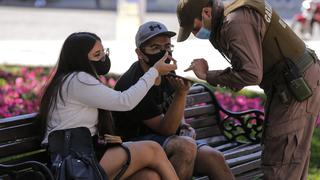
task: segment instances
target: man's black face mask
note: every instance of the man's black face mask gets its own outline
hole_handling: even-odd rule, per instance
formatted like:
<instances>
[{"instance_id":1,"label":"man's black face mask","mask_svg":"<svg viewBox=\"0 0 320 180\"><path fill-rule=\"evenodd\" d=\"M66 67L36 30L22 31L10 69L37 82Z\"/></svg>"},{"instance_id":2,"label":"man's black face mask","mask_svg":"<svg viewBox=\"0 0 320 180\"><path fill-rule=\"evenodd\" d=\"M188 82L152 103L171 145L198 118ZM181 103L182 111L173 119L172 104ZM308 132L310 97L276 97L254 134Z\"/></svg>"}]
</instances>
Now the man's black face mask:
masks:
<instances>
[{"instance_id":1,"label":"man's black face mask","mask_svg":"<svg viewBox=\"0 0 320 180\"><path fill-rule=\"evenodd\" d=\"M148 58L149 61L147 61L149 62L145 61L147 65L148 64L151 67L164 56L167 51L166 50L162 50L158 53L154 54L150 54L143 52ZM169 58L164 61L169 64L171 60ZM170 52L168 52L171 57L172 53Z\"/></svg>"}]
</instances>

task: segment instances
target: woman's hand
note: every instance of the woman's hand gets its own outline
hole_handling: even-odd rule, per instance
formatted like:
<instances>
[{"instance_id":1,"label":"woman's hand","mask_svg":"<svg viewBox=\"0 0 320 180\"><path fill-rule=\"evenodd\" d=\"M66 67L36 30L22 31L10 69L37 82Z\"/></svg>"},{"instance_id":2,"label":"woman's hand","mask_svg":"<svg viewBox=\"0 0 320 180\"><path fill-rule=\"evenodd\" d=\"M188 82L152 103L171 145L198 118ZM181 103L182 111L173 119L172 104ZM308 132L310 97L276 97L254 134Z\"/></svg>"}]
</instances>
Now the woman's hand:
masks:
<instances>
[{"instance_id":1,"label":"woman's hand","mask_svg":"<svg viewBox=\"0 0 320 180\"><path fill-rule=\"evenodd\" d=\"M153 67L158 70L160 76L161 75L165 75L169 73L171 71L173 71L177 69L176 60L174 60L170 55L169 57L168 52L166 52L166 53L160 60L155 63ZM169 58L173 63L174 64L169 64L164 61Z\"/></svg>"}]
</instances>

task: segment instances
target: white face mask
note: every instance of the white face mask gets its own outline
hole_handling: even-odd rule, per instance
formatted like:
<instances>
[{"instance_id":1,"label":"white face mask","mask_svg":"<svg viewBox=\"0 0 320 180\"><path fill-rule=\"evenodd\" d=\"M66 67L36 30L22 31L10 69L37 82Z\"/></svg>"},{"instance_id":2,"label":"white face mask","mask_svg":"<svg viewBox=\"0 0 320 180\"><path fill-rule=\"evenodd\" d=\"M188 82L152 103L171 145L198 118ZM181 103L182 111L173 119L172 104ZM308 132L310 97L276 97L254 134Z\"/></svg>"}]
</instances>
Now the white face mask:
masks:
<instances>
[{"instance_id":1,"label":"white face mask","mask_svg":"<svg viewBox=\"0 0 320 180\"><path fill-rule=\"evenodd\" d=\"M209 39L210 37L211 31L203 27L201 27L201 28L195 36L200 39Z\"/></svg>"}]
</instances>

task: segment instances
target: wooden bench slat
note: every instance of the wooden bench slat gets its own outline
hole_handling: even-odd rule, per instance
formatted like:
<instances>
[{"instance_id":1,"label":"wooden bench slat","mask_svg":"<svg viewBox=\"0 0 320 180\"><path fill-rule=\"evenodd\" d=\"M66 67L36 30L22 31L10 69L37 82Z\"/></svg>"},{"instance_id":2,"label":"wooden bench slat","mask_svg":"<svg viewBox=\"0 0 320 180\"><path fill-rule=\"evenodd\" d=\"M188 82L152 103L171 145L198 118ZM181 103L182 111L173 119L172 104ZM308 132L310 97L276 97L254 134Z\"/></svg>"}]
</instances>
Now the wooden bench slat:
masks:
<instances>
[{"instance_id":1,"label":"wooden bench slat","mask_svg":"<svg viewBox=\"0 0 320 180\"><path fill-rule=\"evenodd\" d=\"M232 174L238 175L242 174L242 176L244 172L249 172L247 171L255 170L257 171L257 169L260 169L256 167L260 167L261 163L261 159L258 159L254 160L250 162L245 163L237 166L232 167L231 170L234 173ZM260 170L259 170L260 172L262 171Z\"/></svg>"},{"instance_id":2,"label":"wooden bench slat","mask_svg":"<svg viewBox=\"0 0 320 180\"><path fill-rule=\"evenodd\" d=\"M203 176L201 177L196 177L195 180L209 180L208 176Z\"/></svg>"},{"instance_id":3,"label":"wooden bench slat","mask_svg":"<svg viewBox=\"0 0 320 180\"><path fill-rule=\"evenodd\" d=\"M35 132L35 127L34 123L30 122L26 122L26 123L3 128L0 129L0 144L7 141L10 141L24 138L34 136L36 131Z\"/></svg>"},{"instance_id":4,"label":"wooden bench slat","mask_svg":"<svg viewBox=\"0 0 320 180\"><path fill-rule=\"evenodd\" d=\"M23 152L25 153L10 156L0 159L0 163L3 164L9 165L12 164L20 163L26 161L36 161L41 162L45 164L47 163L48 159L48 152L45 150L47 149L38 149L33 151L27 152ZM1 175L1 171L0 173Z\"/></svg>"},{"instance_id":5,"label":"wooden bench slat","mask_svg":"<svg viewBox=\"0 0 320 180\"><path fill-rule=\"evenodd\" d=\"M214 147L218 146L222 144L226 144L228 141L225 136L221 135L218 136L208 137L207 138L199 139L198 138L197 142L203 144L207 144L213 147Z\"/></svg>"},{"instance_id":6,"label":"wooden bench slat","mask_svg":"<svg viewBox=\"0 0 320 180\"><path fill-rule=\"evenodd\" d=\"M216 115L211 115L207 116L203 116L196 118L191 118L184 120L189 124L195 129L203 127L212 126L218 125L217 124Z\"/></svg>"},{"instance_id":7,"label":"wooden bench slat","mask_svg":"<svg viewBox=\"0 0 320 180\"><path fill-rule=\"evenodd\" d=\"M188 95L186 101L186 107L188 107L199 104L200 103L208 103L212 102L212 98L209 92L203 92L201 93Z\"/></svg>"},{"instance_id":8,"label":"wooden bench slat","mask_svg":"<svg viewBox=\"0 0 320 180\"><path fill-rule=\"evenodd\" d=\"M216 112L215 109L214 105L210 104L208 105L198 106L186 108L185 111L184 115L186 119L187 118L197 116L203 115L207 115L214 114Z\"/></svg>"},{"instance_id":9,"label":"wooden bench slat","mask_svg":"<svg viewBox=\"0 0 320 180\"><path fill-rule=\"evenodd\" d=\"M36 118L37 113L33 113L29 114L22 115L6 118L0 119L0 128L8 127L11 126L24 124L28 122L34 122L35 120L35 116Z\"/></svg>"},{"instance_id":10,"label":"wooden bench slat","mask_svg":"<svg viewBox=\"0 0 320 180\"><path fill-rule=\"evenodd\" d=\"M31 138L20 139L22 140L12 142L5 144L1 144L0 147L0 158L3 158L8 156L22 153L35 150L40 149L40 143L41 143L38 138L39 137L29 137Z\"/></svg>"},{"instance_id":11,"label":"wooden bench slat","mask_svg":"<svg viewBox=\"0 0 320 180\"><path fill-rule=\"evenodd\" d=\"M213 147L216 149L222 152L226 151L227 150L231 149L238 146L238 143L234 142L228 142L230 143L223 144L216 147Z\"/></svg>"},{"instance_id":12,"label":"wooden bench slat","mask_svg":"<svg viewBox=\"0 0 320 180\"><path fill-rule=\"evenodd\" d=\"M254 153L258 151L261 151L261 147L260 144L254 144L256 145L252 145L241 148L237 148L237 149L230 152L224 153L226 159L236 158L237 157L249 154Z\"/></svg>"},{"instance_id":13,"label":"wooden bench slat","mask_svg":"<svg viewBox=\"0 0 320 180\"><path fill-rule=\"evenodd\" d=\"M241 164L245 164L244 163L258 159L261 157L261 151L251 154L243 156L239 156L241 157L226 160L230 168L231 167Z\"/></svg>"},{"instance_id":14,"label":"wooden bench slat","mask_svg":"<svg viewBox=\"0 0 320 180\"><path fill-rule=\"evenodd\" d=\"M236 150L252 145L250 144L238 144L238 145L230 149L224 151L225 154L230 153L228 152L236 151Z\"/></svg>"},{"instance_id":15,"label":"wooden bench slat","mask_svg":"<svg viewBox=\"0 0 320 180\"><path fill-rule=\"evenodd\" d=\"M197 137L198 138L200 139L208 137L220 135L221 133L221 132L218 126L211 126L213 127L208 127L195 129Z\"/></svg>"}]
</instances>

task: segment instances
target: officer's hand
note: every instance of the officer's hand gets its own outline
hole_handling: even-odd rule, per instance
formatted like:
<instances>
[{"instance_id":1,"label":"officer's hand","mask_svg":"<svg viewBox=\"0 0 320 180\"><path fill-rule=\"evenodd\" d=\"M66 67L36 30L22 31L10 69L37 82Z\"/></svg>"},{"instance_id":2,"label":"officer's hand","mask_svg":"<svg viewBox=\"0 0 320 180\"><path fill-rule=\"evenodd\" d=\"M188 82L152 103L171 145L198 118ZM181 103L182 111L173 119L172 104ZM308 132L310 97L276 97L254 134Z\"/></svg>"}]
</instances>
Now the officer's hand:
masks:
<instances>
[{"instance_id":1,"label":"officer's hand","mask_svg":"<svg viewBox=\"0 0 320 180\"><path fill-rule=\"evenodd\" d=\"M169 76L170 77L166 77L173 88L175 89L176 93L176 94L187 95L190 87L191 86L189 81L187 81L177 77L173 77Z\"/></svg>"},{"instance_id":2,"label":"officer's hand","mask_svg":"<svg viewBox=\"0 0 320 180\"><path fill-rule=\"evenodd\" d=\"M206 80L207 73L209 68L208 65L207 61L205 59L201 58L202 59L194 59L190 66L186 69L183 71L186 72L192 70L199 79Z\"/></svg>"},{"instance_id":3,"label":"officer's hand","mask_svg":"<svg viewBox=\"0 0 320 180\"><path fill-rule=\"evenodd\" d=\"M169 55L167 51L166 53L160 60L155 63L153 67L157 69L159 73L159 75L165 75L172 71L176 70L177 69L176 60L175 61L172 57L171 60L173 63L174 64L169 64L164 61L168 58L169 58Z\"/></svg>"}]
</instances>

